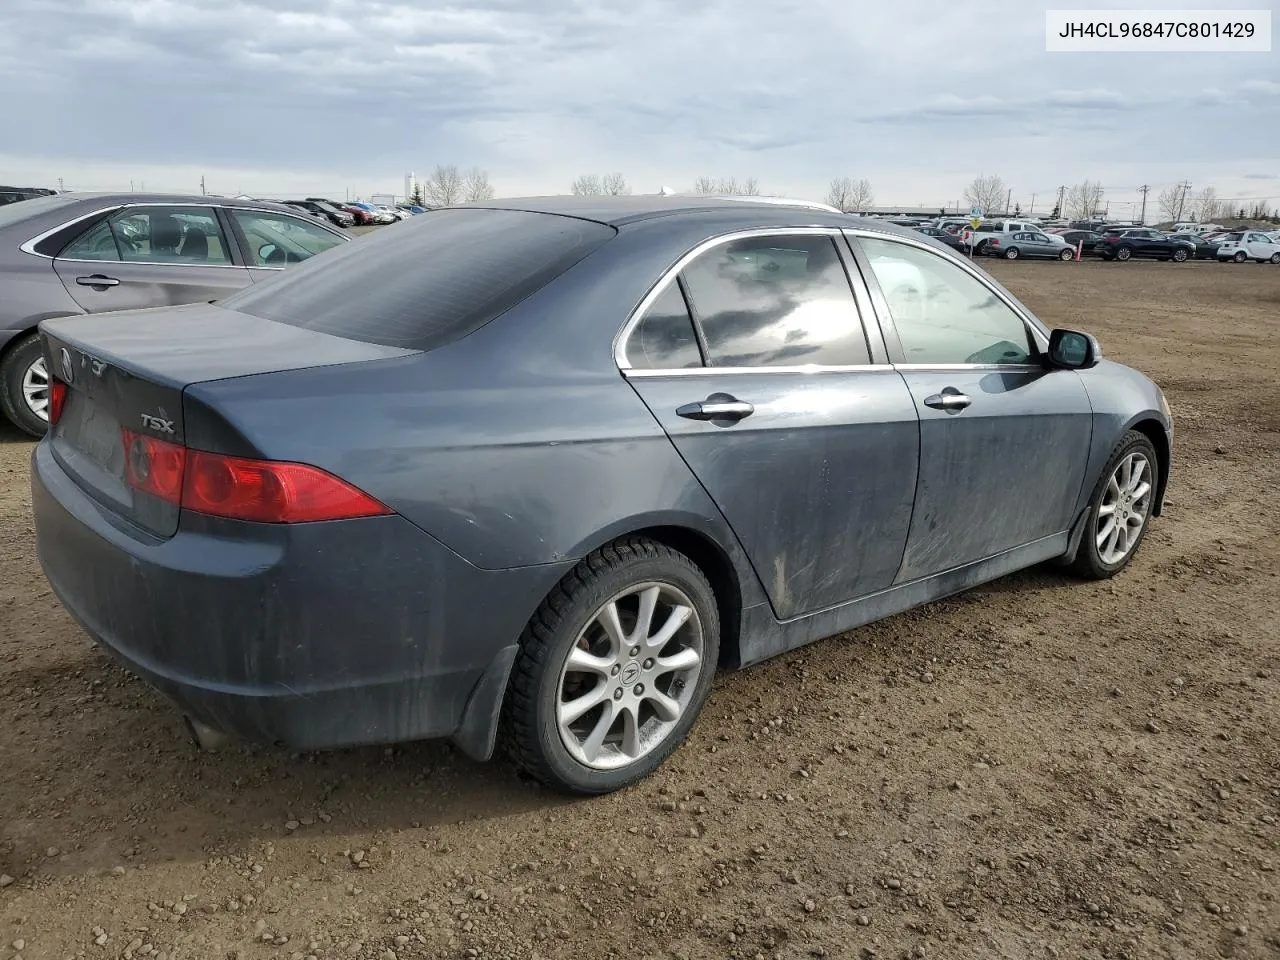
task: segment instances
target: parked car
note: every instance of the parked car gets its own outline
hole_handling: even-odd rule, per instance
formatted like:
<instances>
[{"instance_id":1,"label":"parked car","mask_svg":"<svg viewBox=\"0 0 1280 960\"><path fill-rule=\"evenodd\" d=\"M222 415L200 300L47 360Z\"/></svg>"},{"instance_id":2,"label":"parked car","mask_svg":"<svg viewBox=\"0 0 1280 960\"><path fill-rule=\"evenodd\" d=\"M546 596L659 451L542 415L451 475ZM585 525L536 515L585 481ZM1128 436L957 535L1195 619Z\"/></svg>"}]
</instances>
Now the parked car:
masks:
<instances>
[{"instance_id":1,"label":"parked car","mask_svg":"<svg viewBox=\"0 0 1280 960\"><path fill-rule=\"evenodd\" d=\"M1094 252L1105 260L1127 261L1134 258L1185 261L1195 253L1195 245L1189 241L1173 240L1160 231L1150 228L1113 227L1103 231Z\"/></svg>"},{"instance_id":2,"label":"parked car","mask_svg":"<svg viewBox=\"0 0 1280 960\"><path fill-rule=\"evenodd\" d=\"M1065 229L1057 233L1067 244L1073 248L1080 245L1082 255L1093 254L1101 238L1101 234L1088 230Z\"/></svg>"},{"instance_id":3,"label":"parked car","mask_svg":"<svg viewBox=\"0 0 1280 960\"><path fill-rule=\"evenodd\" d=\"M287 200L282 202L318 217L327 220L334 225L343 228L348 228L354 226L356 222L354 216L326 201L310 200Z\"/></svg>"},{"instance_id":4,"label":"parked car","mask_svg":"<svg viewBox=\"0 0 1280 960\"><path fill-rule=\"evenodd\" d=\"M489 759L499 736L527 772L560 790L595 795L631 784L656 769L684 738L707 699L717 668L746 665L1037 563L1057 559L1085 578L1110 578L1128 565L1164 500L1172 426L1162 391L1142 374L1104 358L1090 335L1047 327L982 269L908 229L787 205L652 196L521 199L430 212L217 302L118 316L109 325L76 318L44 321L41 336L55 375L54 427L33 453L32 490L36 553L58 599L98 642L179 706L200 743L233 735L309 749L448 736L471 758Z\"/></svg>"},{"instance_id":5,"label":"parked car","mask_svg":"<svg viewBox=\"0 0 1280 960\"><path fill-rule=\"evenodd\" d=\"M1038 226L1026 220L994 220L981 223L971 234L967 245L973 247L974 253L980 255L984 253L987 244L994 234L1026 232L1044 233Z\"/></svg>"},{"instance_id":6,"label":"parked car","mask_svg":"<svg viewBox=\"0 0 1280 960\"><path fill-rule=\"evenodd\" d=\"M967 251L966 247L959 236L943 228L932 226L920 226L914 228L916 232L932 237L950 248L960 251Z\"/></svg>"},{"instance_id":7,"label":"parked car","mask_svg":"<svg viewBox=\"0 0 1280 960\"><path fill-rule=\"evenodd\" d=\"M984 248L984 254L1012 260L1022 257L1045 259L1057 259L1065 262L1074 259L1075 252L1062 237L1037 231L1024 231L1014 233L998 234L988 238Z\"/></svg>"},{"instance_id":8,"label":"parked car","mask_svg":"<svg viewBox=\"0 0 1280 960\"><path fill-rule=\"evenodd\" d=\"M1247 230L1225 234L1218 246L1216 255L1219 260L1230 260L1238 263L1250 260L1280 264L1280 244L1261 231Z\"/></svg>"},{"instance_id":9,"label":"parked car","mask_svg":"<svg viewBox=\"0 0 1280 960\"><path fill-rule=\"evenodd\" d=\"M362 201L350 201L348 206L363 211L367 216L366 223L383 224L388 224L397 221L398 217L388 212L384 212L374 205L370 203Z\"/></svg>"},{"instance_id":10,"label":"parked car","mask_svg":"<svg viewBox=\"0 0 1280 960\"><path fill-rule=\"evenodd\" d=\"M1194 249L1192 255L1193 259L1204 259L1213 260L1217 258L1217 251L1220 245L1218 242L1204 235L1193 233L1175 233L1169 235L1169 239L1182 241L1192 244Z\"/></svg>"},{"instance_id":11,"label":"parked car","mask_svg":"<svg viewBox=\"0 0 1280 960\"><path fill-rule=\"evenodd\" d=\"M41 197L0 208L0 412L27 433L38 436L46 430L50 400L49 373L35 328L44 318L207 301L217 299L346 240L344 235L286 205L198 196L75 193Z\"/></svg>"},{"instance_id":12,"label":"parked car","mask_svg":"<svg viewBox=\"0 0 1280 960\"><path fill-rule=\"evenodd\" d=\"M0 186L0 205L5 205L42 196L56 195L56 191L47 188Z\"/></svg>"}]
</instances>

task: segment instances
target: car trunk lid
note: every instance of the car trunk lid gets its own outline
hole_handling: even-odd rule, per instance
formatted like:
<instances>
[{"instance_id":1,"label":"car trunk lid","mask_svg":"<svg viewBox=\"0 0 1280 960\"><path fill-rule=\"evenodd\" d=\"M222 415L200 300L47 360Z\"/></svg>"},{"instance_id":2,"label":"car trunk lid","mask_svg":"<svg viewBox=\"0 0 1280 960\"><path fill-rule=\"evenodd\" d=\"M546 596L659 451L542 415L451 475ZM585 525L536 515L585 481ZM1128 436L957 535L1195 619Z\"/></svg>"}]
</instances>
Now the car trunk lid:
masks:
<instances>
[{"instance_id":1,"label":"car trunk lid","mask_svg":"<svg viewBox=\"0 0 1280 960\"><path fill-rule=\"evenodd\" d=\"M46 439L55 458L79 486L110 511L157 538L171 537L178 529L182 475L181 451L187 446L182 394L193 383L310 367L375 360L411 354L413 350L356 341L246 315L210 303L46 321L40 326L51 379L65 386L60 412Z\"/></svg>"}]
</instances>

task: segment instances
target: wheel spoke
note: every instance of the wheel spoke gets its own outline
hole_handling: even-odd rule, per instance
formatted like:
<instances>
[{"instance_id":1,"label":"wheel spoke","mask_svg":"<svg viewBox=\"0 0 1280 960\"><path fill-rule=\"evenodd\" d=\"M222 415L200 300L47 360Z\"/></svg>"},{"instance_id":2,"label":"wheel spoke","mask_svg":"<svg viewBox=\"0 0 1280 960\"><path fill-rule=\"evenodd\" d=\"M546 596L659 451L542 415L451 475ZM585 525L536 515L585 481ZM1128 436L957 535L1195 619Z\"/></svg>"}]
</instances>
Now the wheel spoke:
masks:
<instances>
[{"instance_id":1,"label":"wheel spoke","mask_svg":"<svg viewBox=\"0 0 1280 960\"><path fill-rule=\"evenodd\" d=\"M1125 488L1129 487L1131 479L1133 459L1131 455L1123 460L1119 472L1119 483L1120 487Z\"/></svg>"},{"instance_id":2,"label":"wheel spoke","mask_svg":"<svg viewBox=\"0 0 1280 960\"><path fill-rule=\"evenodd\" d=\"M616 601L608 604L602 609L597 619L609 637L611 653L617 656L626 643L626 635L621 625L618 607Z\"/></svg>"},{"instance_id":3,"label":"wheel spoke","mask_svg":"<svg viewBox=\"0 0 1280 960\"><path fill-rule=\"evenodd\" d=\"M646 644L651 651L660 651L671 639L674 635L688 620L692 614L692 608L682 605L672 606L666 621L657 633L647 639Z\"/></svg>"},{"instance_id":4,"label":"wheel spoke","mask_svg":"<svg viewBox=\"0 0 1280 960\"><path fill-rule=\"evenodd\" d=\"M635 627L627 643L634 645L650 635L655 610L662 589L655 585L644 590L641 594Z\"/></svg>"},{"instance_id":5,"label":"wheel spoke","mask_svg":"<svg viewBox=\"0 0 1280 960\"><path fill-rule=\"evenodd\" d=\"M1113 518L1109 518L1107 523L1103 526L1096 538L1097 545L1100 550L1104 549L1104 544L1111 535L1116 527L1116 523Z\"/></svg>"},{"instance_id":6,"label":"wheel spoke","mask_svg":"<svg viewBox=\"0 0 1280 960\"><path fill-rule=\"evenodd\" d=\"M1145 482L1140 482L1132 489L1132 501L1138 502L1149 493L1151 488L1149 483Z\"/></svg>"},{"instance_id":7,"label":"wheel spoke","mask_svg":"<svg viewBox=\"0 0 1280 960\"><path fill-rule=\"evenodd\" d=\"M673 722L679 719L681 708L679 703L671 697L657 690L653 690L644 697L649 702L660 719L667 722Z\"/></svg>"},{"instance_id":8,"label":"wheel spoke","mask_svg":"<svg viewBox=\"0 0 1280 960\"><path fill-rule=\"evenodd\" d=\"M613 658L598 657L575 645L567 659L567 669L571 671L586 672L608 677L611 669L615 662Z\"/></svg>"},{"instance_id":9,"label":"wheel spoke","mask_svg":"<svg viewBox=\"0 0 1280 960\"><path fill-rule=\"evenodd\" d=\"M1146 520L1145 515L1140 514L1135 512L1128 517L1127 524L1128 526L1134 528L1140 528Z\"/></svg>"},{"instance_id":10,"label":"wheel spoke","mask_svg":"<svg viewBox=\"0 0 1280 960\"><path fill-rule=\"evenodd\" d=\"M1103 503L1098 510L1099 518L1111 516L1115 513L1116 507L1115 503Z\"/></svg>"},{"instance_id":11,"label":"wheel spoke","mask_svg":"<svg viewBox=\"0 0 1280 960\"><path fill-rule=\"evenodd\" d=\"M671 672L690 669L697 666L700 662L700 656L694 649L686 647L669 657L661 657L656 659L656 673L660 675Z\"/></svg>"},{"instance_id":12,"label":"wheel spoke","mask_svg":"<svg viewBox=\"0 0 1280 960\"><path fill-rule=\"evenodd\" d=\"M1106 499L1114 502L1119 499L1121 492L1119 484L1117 480L1117 474L1113 474L1108 483Z\"/></svg>"},{"instance_id":13,"label":"wheel spoke","mask_svg":"<svg viewBox=\"0 0 1280 960\"><path fill-rule=\"evenodd\" d=\"M613 702L610 698L603 701L604 707L600 717L591 732L581 745L582 751L588 762L595 762L598 758L605 739L609 733L617 719Z\"/></svg>"},{"instance_id":14,"label":"wheel spoke","mask_svg":"<svg viewBox=\"0 0 1280 960\"><path fill-rule=\"evenodd\" d=\"M637 758L640 754L641 750L638 721L636 711L630 707L622 709L622 732L621 749L624 754L631 758Z\"/></svg>"},{"instance_id":15,"label":"wheel spoke","mask_svg":"<svg viewBox=\"0 0 1280 960\"><path fill-rule=\"evenodd\" d=\"M1107 542L1105 550L1107 555L1113 557L1115 556L1117 543L1120 536L1121 528L1118 524L1113 524Z\"/></svg>"},{"instance_id":16,"label":"wheel spoke","mask_svg":"<svg viewBox=\"0 0 1280 960\"><path fill-rule=\"evenodd\" d=\"M609 696L609 684L601 683L590 691L570 701L559 704L560 722L563 727L568 727L602 702Z\"/></svg>"}]
</instances>

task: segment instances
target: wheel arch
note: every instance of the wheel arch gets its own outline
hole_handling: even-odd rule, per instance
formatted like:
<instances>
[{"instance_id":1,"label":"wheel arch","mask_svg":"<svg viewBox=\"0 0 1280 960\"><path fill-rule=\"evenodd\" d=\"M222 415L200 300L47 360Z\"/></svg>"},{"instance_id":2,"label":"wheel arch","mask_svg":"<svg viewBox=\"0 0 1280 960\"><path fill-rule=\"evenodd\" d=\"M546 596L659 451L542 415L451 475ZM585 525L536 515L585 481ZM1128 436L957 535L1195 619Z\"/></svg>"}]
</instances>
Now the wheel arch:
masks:
<instances>
[{"instance_id":1,"label":"wheel arch","mask_svg":"<svg viewBox=\"0 0 1280 960\"><path fill-rule=\"evenodd\" d=\"M734 669L741 665L740 647L742 612L746 605L763 600L763 592L750 565L727 526L720 529L707 529L711 524L701 515L665 511L655 514L640 515L611 525L577 546L569 555L579 559L607 544L629 537L647 537L688 556L707 577L716 597L721 626L720 651L720 667Z\"/></svg>"},{"instance_id":2,"label":"wheel arch","mask_svg":"<svg viewBox=\"0 0 1280 960\"><path fill-rule=\"evenodd\" d=\"M1162 423L1152 415L1146 415L1131 423L1127 429L1140 432L1150 440L1157 454L1157 480L1156 495L1153 503L1152 516L1161 516L1163 504L1171 466L1171 440L1168 432Z\"/></svg>"}]
</instances>

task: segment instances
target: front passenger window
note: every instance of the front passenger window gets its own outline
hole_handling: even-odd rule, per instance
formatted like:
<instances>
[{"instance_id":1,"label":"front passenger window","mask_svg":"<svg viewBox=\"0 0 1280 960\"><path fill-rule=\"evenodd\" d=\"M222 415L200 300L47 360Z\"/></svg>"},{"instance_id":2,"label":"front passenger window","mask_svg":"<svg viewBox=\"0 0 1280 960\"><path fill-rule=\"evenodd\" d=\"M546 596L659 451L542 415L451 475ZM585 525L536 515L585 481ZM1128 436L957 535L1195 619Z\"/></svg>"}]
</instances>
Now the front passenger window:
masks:
<instances>
[{"instance_id":1,"label":"front passenger window","mask_svg":"<svg viewBox=\"0 0 1280 960\"><path fill-rule=\"evenodd\" d=\"M1021 317L995 295L993 291L962 268L929 251L897 242L863 237L857 240L870 261L871 268L886 300L904 352L905 364L1025 364L1031 362L1036 353L1029 331Z\"/></svg>"}]
</instances>

